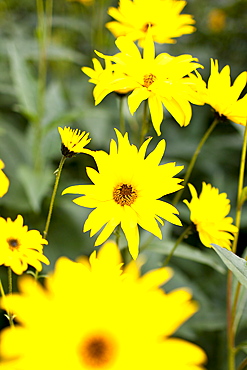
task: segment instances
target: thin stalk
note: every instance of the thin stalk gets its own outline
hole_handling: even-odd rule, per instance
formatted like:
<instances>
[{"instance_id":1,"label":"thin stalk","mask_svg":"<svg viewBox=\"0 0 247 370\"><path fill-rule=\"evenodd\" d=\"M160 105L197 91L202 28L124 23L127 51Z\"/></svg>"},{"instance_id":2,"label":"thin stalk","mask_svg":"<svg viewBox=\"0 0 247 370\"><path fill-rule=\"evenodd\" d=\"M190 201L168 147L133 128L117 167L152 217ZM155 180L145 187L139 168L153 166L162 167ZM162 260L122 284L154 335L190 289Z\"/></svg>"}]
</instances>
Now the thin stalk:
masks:
<instances>
[{"instance_id":1,"label":"thin stalk","mask_svg":"<svg viewBox=\"0 0 247 370\"><path fill-rule=\"evenodd\" d=\"M8 267L8 293L11 295L13 292L13 284L12 275L12 271L10 267ZM7 314L8 314L7 317L9 321L10 326L14 326L14 317L15 317L8 309Z\"/></svg>"},{"instance_id":2,"label":"thin stalk","mask_svg":"<svg viewBox=\"0 0 247 370\"><path fill-rule=\"evenodd\" d=\"M49 207L49 209L44 231L43 234L44 239L47 239L47 236L51 219L54 203L56 195L59 182L63 166L66 159L65 155L64 157L63 155L60 161L58 169L55 172L55 176L56 176L53 190Z\"/></svg>"},{"instance_id":3,"label":"thin stalk","mask_svg":"<svg viewBox=\"0 0 247 370\"><path fill-rule=\"evenodd\" d=\"M179 201L182 195L190 177L191 173L193 169L198 156L203 146L212 132L219 121L216 117L202 138L197 147L192 157L187 170L185 176L183 184L184 187L179 191L176 194L173 200L173 205L176 205Z\"/></svg>"},{"instance_id":4,"label":"thin stalk","mask_svg":"<svg viewBox=\"0 0 247 370\"><path fill-rule=\"evenodd\" d=\"M236 351L235 346L235 333L234 322L236 313L236 309L239 296L240 284L236 287L235 298L232 306L231 304L232 284L232 272L228 270L227 293L227 321L228 329L227 327L228 343L228 370L235 370L235 355ZM244 134L240 164L239 176L238 189L237 201L236 218L236 225L238 230L235 234L232 247L232 252L236 253L240 227L242 206L242 194L244 182L244 177L246 156L247 136L247 122L246 124Z\"/></svg>"},{"instance_id":5,"label":"thin stalk","mask_svg":"<svg viewBox=\"0 0 247 370\"><path fill-rule=\"evenodd\" d=\"M247 365L247 358L245 358L242 362L237 369L238 370L242 370L246 369Z\"/></svg>"},{"instance_id":6,"label":"thin stalk","mask_svg":"<svg viewBox=\"0 0 247 370\"><path fill-rule=\"evenodd\" d=\"M178 246L183 240L186 236L190 234L192 227L192 225L189 225L183 232L179 237L173 247L171 251L167 257L166 258L164 262L163 266L166 266L169 262L173 255L175 251Z\"/></svg>"},{"instance_id":7,"label":"thin stalk","mask_svg":"<svg viewBox=\"0 0 247 370\"><path fill-rule=\"evenodd\" d=\"M142 124L141 132L140 137L140 146L144 142L146 134L147 134L149 126L148 121L148 100L145 100L144 103L143 117Z\"/></svg>"},{"instance_id":8,"label":"thin stalk","mask_svg":"<svg viewBox=\"0 0 247 370\"><path fill-rule=\"evenodd\" d=\"M116 241L117 246L119 247L120 233L120 225L118 225L115 231Z\"/></svg>"}]
</instances>

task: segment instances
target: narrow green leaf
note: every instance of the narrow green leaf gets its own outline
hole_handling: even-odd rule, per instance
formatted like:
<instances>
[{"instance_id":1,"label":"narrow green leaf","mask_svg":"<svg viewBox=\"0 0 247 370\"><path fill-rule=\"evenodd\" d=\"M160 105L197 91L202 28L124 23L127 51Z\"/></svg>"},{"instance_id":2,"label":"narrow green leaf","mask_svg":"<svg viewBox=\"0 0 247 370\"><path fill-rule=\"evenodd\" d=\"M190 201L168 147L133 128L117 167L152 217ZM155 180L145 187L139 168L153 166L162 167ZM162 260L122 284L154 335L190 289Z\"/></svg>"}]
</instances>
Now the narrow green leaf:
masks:
<instances>
[{"instance_id":1,"label":"narrow green leaf","mask_svg":"<svg viewBox=\"0 0 247 370\"><path fill-rule=\"evenodd\" d=\"M215 244L211 244L213 248L225 264L233 273L241 284L245 286L247 289L247 261L244 259L239 257L232 252Z\"/></svg>"},{"instance_id":2,"label":"narrow green leaf","mask_svg":"<svg viewBox=\"0 0 247 370\"><path fill-rule=\"evenodd\" d=\"M219 272L224 274L226 271L223 264L219 264L215 258L213 253L211 253L205 249L205 251L202 251L184 243L181 243L174 252L174 256L186 259L193 261L210 266ZM167 255L169 254L173 247L175 242L169 241L164 242L166 243L152 243L144 250L151 250L155 252Z\"/></svg>"},{"instance_id":3,"label":"narrow green leaf","mask_svg":"<svg viewBox=\"0 0 247 370\"><path fill-rule=\"evenodd\" d=\"M34 121L37 117L37 83L34 78L27 64L22 55L18 51L15 44L11 43L8 48L11 69L11 73L15 91L21 112Z\"/></svg>"}]
</instances>

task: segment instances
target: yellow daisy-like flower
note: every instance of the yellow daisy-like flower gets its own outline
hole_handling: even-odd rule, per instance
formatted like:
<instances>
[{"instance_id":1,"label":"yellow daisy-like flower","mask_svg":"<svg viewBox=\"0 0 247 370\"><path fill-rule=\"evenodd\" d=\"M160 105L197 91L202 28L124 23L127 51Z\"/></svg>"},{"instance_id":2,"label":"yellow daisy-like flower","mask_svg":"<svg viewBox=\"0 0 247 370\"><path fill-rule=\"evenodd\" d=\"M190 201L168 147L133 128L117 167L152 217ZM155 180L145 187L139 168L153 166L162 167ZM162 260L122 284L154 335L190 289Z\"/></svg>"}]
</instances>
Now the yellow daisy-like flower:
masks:
<instances>
[{"instance_id":1,"label":"yellow daisy-like flower","mask_svg":"<svg viewBox=\"0 0 247 370\"><path fill-rule=\"evenodd\" d=\"M0 265L9 266L16 274L20 275L27 269L29 265L33 266L37 271L41 271L42 267L41 262L42 262L48 265L49 261L46 256L43 255L43 244L48 244L47 240L43 239L38 230L28 230L28 226L23 226L23 217L19 214L14 222L9 218L5 219L0 216Z\"/></svg>"},{"instance_id":2,"label":"yellow daisy-like flower","mask_svg":"<svg viewBox=\"0 0 247 370\"><path fill-rule=\"evenodd\" d=\"M230 202L226 193L219 193L218 189L210 185L203 182L202 187L202 191L199 197L194 186L190 184L188 185L192 196L190 204L186 199L184 202L189 208L191 213L190 218L195 225L202 243L207 247L211 247L212 243L216 244L229 250L231 250L231 242L234 238L233 234L237 232L238 228L234 225L232 225L233 220L231 217L227 217L230 211Z\"/></svg>"},{"instance_id":3,"label":"yellow daisy-like flower","mask_svg":"<svg viewBox=\"0 0 247 370\"><path fill-rule=\"evenodd\" d=\"M211 74L208 81L207 89L204 82L201 78L202 93L202 97L204 94L205 103L211 105L221 118L227 118L234 122L245 126L247 119L247 112L246 108L247 104L247 94L245 94L243 98L239 99L239 97L243 90L247 82L247 71L243 72L237 77L231 86L230 67L227 65L219 72L218 60L211 59Z\"/></svg>"},{"instance_id":4,"label":"yellow daisy-like flower","mask_svg":"<svg viewBox=\"0 0 247 370\"><path fill-rule=\"evenodd\" d=\"M20 325L3 330L1 338L1 354L2 358L1 369L33 370L34 364L36 370L72 369L77 370L114 370L137 369L202 370L206 359L205 353L197 346L184 340L171 337L175 330L197 311L197 304L191 300L191 293L184 289L177 289L167 294L160 288L170 277L170 270L163 268L149 272L141 277L138 265L133 262L123 270L120 263L120 256L116 246L106 244L97 256L94 251L87 264L73 262L64 257L57 261L53 275L46 279L44 288L28 276L23 277L19 283L21 294L14 294L2 300L2 306L15 314Z\"/></svg>"},{"instance_id":5,"label":"yellow daisy-like flower","mask_svg":"<svg viewBox=\"0 0 247 370\"><path fill-rule=\"evenodd\" d=\"M155 42L162 43L175 43L174 38L180 37L184 34L190 34L195 31L195 27L192 26L195 22L191 15L185 14L181 14L181 12L187 3L186 1L168 0L132 0L120 0L118 8L110 7L107 13L117 21L108 22L106 26L113 34L116 37L127 35L132 41L139 40L141 46L146 35L148 28L151 28L151 33Z\"/></svg>"},{"instance_id":6,"label":"yellow daisy-like flower","mask_svg":"<svg viewBox=\"0 0 247 370\"><path fill-rule=\"evenodd\" d=\"M59 135L60 133L62 143L61 146L61 151L64 157L70 158L74 156L75 154L80 153L91 153L91 151L87 149L83 148L92 140L89 137L88 139L89 133L85 133L85 131L81 131L77 129L72 129L69 127L63 127L65 128L58 127Z\"/></svg>"},{"instance_id":7,"label":"yellow daisy-like flower","mask_svg":"<svg viewBox=\"0 0 247 370\"><path fill-rule=\"evenodd\" d=\"M4 167L4 163L0 158L0 197L2 197L7 193L9 186L9 180L5 174L2 170L5 166Z\"/></svg>"},{"instance_id":8,"label":"yellow daisy-like flower","mask_svg":"<svg viewBox=\"0 0 247 370\"><path fill-rule=\"evenodd\" d=\"M183 166L178 166L174 163L170 163L159 165L165 149L165 141L161 140L154 150L145 158L146 150L151 138L144 142L139 151L136 146L130 144L127 133L123 137L117 129L116 133L118 140L118 144L112 139L109 154L103 151L98 151L93 154L95 160L98 168L98 172L92 168L87 168L87 173L93 184L91 185L82 185L70 186L63 191L63 194L81 194L85 195L73 200L78 205L89 208L95 208L90 214L84 225L84 232L91 230L90 236L95 235L104 225L104 228L96 240L95 245L97 246L105 242L115 229L117 225L121 224L121 227L127 239L130 252L134 259L138 256L139 236L138 224L145 229L161 239L162 235L157 222L163 223L160 217L176 225L182 225L177 216L178 212L174 206L163 201L159 200L162 196L172 193L182 188L181 179L172 177L182 170Z\"/></svg>"},{"instance_id":9,"label":"yellow daisy-like flower","mask_svg":"<svg viewBox=\"0 0 247 370\"><path fill-rule=\"evenodd\" d=\"M148 99L148 103L151 115L153 125L158 135L161 134L160 127L163 117L163 105L181 126L185 126L189 124L192 115L192 111L190 103L199 104L204 104L200 96L197 92L197 84L199 80L196 76L190 73L203 66L195 62L198 58L194 58L190 55L182 55L174 57L166 53L162 53L155 57L155 52L154 43L149 32L146 38L142 57L138 48L128 37L120 37L116 40L116 44L121 52L113 56L105 56L97 51L97 54L101 57L115 62L114 69L123 76L115 78L109 85L107 83L95 92L95 104L99 104L104 97L112 91L127 89L133 92L128 96L128 104L132 116L141 103L143 101Z\"/></svg>"}]
</instances>

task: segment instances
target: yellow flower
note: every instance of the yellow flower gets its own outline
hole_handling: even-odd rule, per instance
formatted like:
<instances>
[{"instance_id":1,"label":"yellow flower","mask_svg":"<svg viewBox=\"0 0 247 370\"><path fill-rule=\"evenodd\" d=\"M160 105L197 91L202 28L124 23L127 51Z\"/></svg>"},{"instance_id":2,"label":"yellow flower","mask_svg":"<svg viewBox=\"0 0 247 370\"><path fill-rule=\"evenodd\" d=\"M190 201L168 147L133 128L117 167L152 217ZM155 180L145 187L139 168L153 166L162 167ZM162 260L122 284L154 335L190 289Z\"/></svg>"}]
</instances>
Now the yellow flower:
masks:
<instances>
[{"instance_id":1,"label":"yellow flower","mask_svg":"<svg viewBox=\"0 0 247 370\"><path fill-rule=\"evenodd\" d=\"M189 34L195 31L195 27L192 26L195 22L191 15L185 14L181 14L181 12L187 3L186 1L168 0L132 0L120 0L118 8L110 7L108 11L109 15L113 17L116 21L109 22L105 25L113 34L116 37L127 35L133 41L138 40L141 45L146 35L148 28L151 28L151 33L155 42L162 43L173 43L177 42L173 38L179 37L185 34Z\"/></svg>"},{"instance_id":2,"label":"yellow flower","mask_svg":"<svg viewBox=\"0 0 247 370\"><path fill-rule=\"evenodd\" d=\"M83 148L92 140L88 138L89 134L90 133L85 133L85 131L81 131L77 129L72 129L69 127L63 127L65 128L58 127L59 135L60 133L62 143L61 145L61 149L63 156L69 158L73 156L77 153L91 153L91 151L87 149Z\"/></svg>"},{"instance_id":3,"label":"yellow flower","mask_svg":"<svg viewBox=\"0 0 247 370\"><path fill-rule=\"evenodd\" d=\"M143 100L144 102L147 98L153 125L158 135L161 134L160 127L163 117L163 105L181 126L185 126L189 124L192 114L190 102L196 104L204 104L197 92L197 85L198 79L191 72L202 66L194 61L198 60L190 55L181 55L177 57L173 57L166 53L161 53L155 59L155 52L154 43L150 33L148 33L144 43L143 58L142 58L138 48L128 37L120 37L116 40L116 44L121 52L113 56L105 56L97 51L97 54L101 57L116 63L112 68L123 76L119 77L108 83L95 93L95 103L98 104L109 92L124 89L128 89L133 92L128 96L128 104L132 116Z\"/></svg>"},{"instance_id":4,"label":"yellow flower","mask_svg":"<svg viewBox=\"0 0 247 370\"><path fill-rule=\"evenodd\" d=\"M5 174L2 170L5 167L3 162L0 158L0 197L2 197L7 193L9 186L9 180Z\"/></svg>"},{"instance_id":5,"label":"yellow flower","mask_svg":"<svg viewBox=\"0 0 247 370\"><path fill-rule=\"evenodd\" d=\"M231 240L235 239L234 238L233 234L237 232L238 228L232 224L233 220L231 217L227 217L230 211L230 202L226 193L219 193L218 189L210 185L203 182L202 187L202 191L199 197L198 196L196 190L193 185L189 184L189 187L192 197L190 204L187 200L183 202L187 205L191 212L190 217L191 221L195 224L197 230L201 241L206 247L211 247L212 242L213 243L230 250Z\"/></svg>"},{"instance_id":6,"label":"yellow flower","mask_svg":"<svg viewBox=\"0 0 247 370\"><path fill-rule=\"evenodd\" d=\"M130 144L127 133L123 136L116 130L118 141L118 147L114 140L111 141L110 150L109 154L103 151L98 151L93 154L95 160L98 168L98 172L92 168L87 168L87 173L93 184L91 185L78 185L69 187L64 190L62 194L84 194L73 200L78 205L89 208L95 208L90 214L84 225L84 232L91 230L90 236L95 235L105 224L105 226L96 240L95 245L97 246L103 243L113 232L116 226L120 224L127 239L130 252L134 259L138 256L139 236L138 224L145 229L161 239L162 235L157 222L163 223L160 217L176 225L181 225L180 221L176 215L178 212L176 208L169 204L158 199L163 196L175 192L183 187L179 184L182 180L174 177L183 167L171 162L163 165L159 165L165 149L165 141L161 140L155 149L144 159L146 150L151 138L144 142L139 151L136 146Z\"/></svg>"},{"instance_id":7,"label":"yellow flower","mask_svg":"<svg viewBox=\"0 0 247 370\"><path fill-rule=\"evenodd\" d=\"M0 216L0 265L9 266L15 273L20 275L27 269L29 265L33 266L36 270L41 271L42 267L41 262L49 265L49 260L43 254L43 244L48 244L47 240L43 239L40 233L36 230L28 230L28 226L23 226L23 217L19 214L14 222L9 218L5 219Z\"/></svg>"},{"instance_id":8,"label":"yellow flower","mask_svg":"<svg viewBox=\"0 0 247 370\"><path fill-rule=\"evenodd\" d=\"M230 68L227 64L219 73L218 60L211 59L211 74L208 81L208 86L201 89L204 95L205 93L205 103L211 105L219 115L222 118L227 118L234 122L245 126L247 118L247 112L246 108L247 104L247 94L245 94L243 98L239 99L239 97L243 90L246 84L247 80L247 72L242 72L235 80L231 87Z\"/></svg>"},{"instance_id":9,"label":"yellow flower","mask_svg":"<svg viewBox=\"0 0 247 370\"><path fill-rule=\"evenodd\" d=\"M1 354L3 359L1 369L33 370L34 364L36 370L72 369L77 370L101 369L114 370L137 369L202 370L206 359L205 353L197 346L182 339L170 337L183 323L197 311L197 304L192 301L190 291L183 289L177 289L167 294L159 287L170 278L171 270L164 268L150 271L141 277L138 265L133 262L124 269L121 268L119 251L116 246L106 244L97 256L94 252L87 264L73 262L64 257L57 261L54 272L45 282L45 288L35 282L31 276L24 276L19 282L21 294L14 294L2 300L2 306L15 314L20 325L13 329L7 328L3 330L1 338Z\"/></svg>"},{"instance_id":10,"label":"yellow flower","mask_svg":"<svg viewBox=\"0 0 247 370\"><path fill-rule=\"evenodd\" d=\"M105 69L103 69L101 63L95 58L92 59L94 69L87 67L83 67L82 70L84 73L90 77L89 82L90 82L96 85L93 92L94 99L97 95L98 99L102 100L107 94L112 92L111 85L112 82L119 78L123 78L123 74L118 73L113 71L113 68L112 63L110 60L106 60L105 63ZM127 88L128 89L123 88L123 89L114 91L118 94L123 95L127 94L131 90ZM103 90L104 94L104 95L102 99L101 99L100 95ZM107 91L108 88L108 93Z\"/></svg>"}]
</instances>

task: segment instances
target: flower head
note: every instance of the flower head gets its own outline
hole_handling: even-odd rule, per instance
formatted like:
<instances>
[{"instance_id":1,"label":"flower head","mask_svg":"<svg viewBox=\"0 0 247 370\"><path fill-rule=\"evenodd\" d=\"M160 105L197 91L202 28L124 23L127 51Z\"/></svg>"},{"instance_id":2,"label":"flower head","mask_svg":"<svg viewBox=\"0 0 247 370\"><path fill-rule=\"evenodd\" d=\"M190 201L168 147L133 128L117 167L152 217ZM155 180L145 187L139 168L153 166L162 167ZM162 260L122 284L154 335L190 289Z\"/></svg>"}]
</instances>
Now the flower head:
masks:
<instances>
[{"instance_id":1,"label":"flower head","mask_svg":"<svg viewBox=\"0 0 247 370\"><path fill-rule=\"evenodd\" d=\"M28 230L28 226L23 226L23 217L19 214L14 222L9 218L5 219L0 216L0 265L9 266L15 273L20 275L27 269L29 265L33 266L36 270L41 271L42 267L41 262L49 265L49 260L43 254L43 244L48 244L47 240L43 239L38 230Z\"/></svg>"},{"instance_id":2,"label":"flower head","mask_svg":"<svg viewBox=\"0 0 247 370\"><path fill-rule=\"evenodd\" d=\"M9 186L9 180L5 174L2 170L5 167L3 162L0 158L0 197L2 197L7 193Z\"/></svg>"},{"instance_id":3,"label":"flower head","mask_svg":"<svg viewBox=\"0 0 247 370\"><path fill-rule=\"evenodd\" d=\"M195 27L192 26L195 22L191 15L185 14L181 14L181 12L187 3L186 1L168 0L132 0L120 0L118 8L110 7L108 11L109 15L113 17L116 21L107 22L106 27L112 32L115 37L124 36L128 36L132 41L139 40L141 46L145 38L148 28L150 28L152 36L155 42L162 43L175 43L174 38L180 37L184 34L189 34L195 31Z\"/></svg>"},{"instance_id":4,"label":"flower head","mask_svg":"<svg viewBox=\"0 0 247 370\"><path fill-rule=\"evenodd\" d=\"M72 200L77 204L84 207L95 208L90 214L84 225L84 232L91 230L90 236L95 235L104 225L104 228L96 240L95 245L101 245L112 233L119 223L127 239L131 255L136 258L138 254L139 236L138 224L145 229L161 239L162 235L157 223L158 220L162 225L163 223L160 217L176 225L181 225L180 219L175 215L179 213L175 207L163 201L159 200L162 196L172 193L182 188L181 179L174 177L184 166L178 166L174 163L170 163L159 165L165 149L165 141L161 140L155 149L145 158L146 150L151 138L144 142L139 151L136 146L130 144L127 133L123 136L116 130L118 140L118 144L112 139L109 154L103 151L96 151L93 155L98 168L98 172L92 168L87 168L87 173L93 184L91 185L76 185L65 189L62 194L80 194L84 195Z\"/></svg>"},{"instance_id":5,"label":"flower head","mask_svg":"<svg viewBox=\"0 0 247 370\"><path fill-rule=\"evenodd\" d=\"M197 86L198 78L191 73L203 65L194 62L198 60L190 55L182 55L174 57L166 53L162 53L155 57L155 52L154 43L150 33L147 33L142 57L138 48L128 37L120 37L116 40L116 44L121 52L113 56L105 56L97 51L97 54L101 57L114 62L113 69L121 75L115 77L110 83L100 87L94 95L96 104L99 104L104 97L111 91L126 89L133 92L128 97L128 103L131 115L135 113L141 102L148 99L148 103L151 115L153 125L158 135L161 134L160 127L163 117L163 104L181 126L185 126L189 124L192 114L190 102L196 104L204 104L197 92Z\"/></svg>"},{"instance_id":6,"label":"flower head","mask_svg":"<svg viewBox=\"0 0 247 370\"><path fill-rule=\"evenodd\" d=\"M90 150L83 148L92 140L88 138L89 134L90 133L85 133L85 131L81 131L77 129L72 129L69 127L63 127L65 128L58 127L59 135L60 133L62 143L61 146L61 150L64 157L70 158L76 154L77 153L87 153L92 152Z\"/></svg>"},{"instance_id":7,"label":"flower head","mask_svg":"<svg viewBox=\"0 0 247 370\"><path fill-rule=\"evenodd\" d=\"M230 211L230 202L226 193L219 193L218 189L210 185L203 182L202 187L202 191L199 197L198 196L196 190L193 185L189 184L189 187L192 197L190 204L187 200L183 202L187 205L191 212L190 217L191 221L195 224L197 230L201 241L206 247L211 247L212 242L213 243L230 250L231 240L235 239L232 234L236 233L238 230L236 226L232 225L233 220L231 217L227 217Z\"/></svg>"},{"instance_id":8,"label":"flower head","mask_svg":"<svg viewBox=\"0 0 247 370\"><path fill-rule=\"evenodd\" d=\"M202 85L202 91L205 96L205 103L211 105L218 114L220 116L223 118L227 118L234 122L245 126L247 119L247 112L246 108L247 104L247 94L245 94L243 98L239 99L239 97L247 82L247 72L243 72L237 77L231 86L230 68L227 64L219 73L218 61L211 59L211 74L209 78L207 87ZM202 84L206 84L201 80Z\"/></svg>"},{"instance_id":9,"label":"flower head","mask_svg":"<svg viewBox=\"0 0 247 370\"><path fill-rule=\"evenodd\" d=\"M98 255L94 252L87 263L73 262L62 256L57 262L54 273L46 280L44 288L27 275L20 280L20 294L7 295L1 305L15 314L20 325L13 330L9 327L3 331L1 338L1 355L4 360L1 364L4 370L16 369L21 370L32 370L34 365L36 370L73 369L73 370L106 369L110 370L139 369L148 370L153 368L159 370L163 369L178 370L182 369L195 370L202 370L206 358L205 354L199 347L184 340L170 337L176 329L197 311L197 304L191 300L190 291L183 289L177 289L167 294L159 287L169 279L171 272L166 268L150 271L141 277L137 262L133 262L125 268L121 268L119 250L112 243L104 246Z\"/></svg>"}]
</instances>

